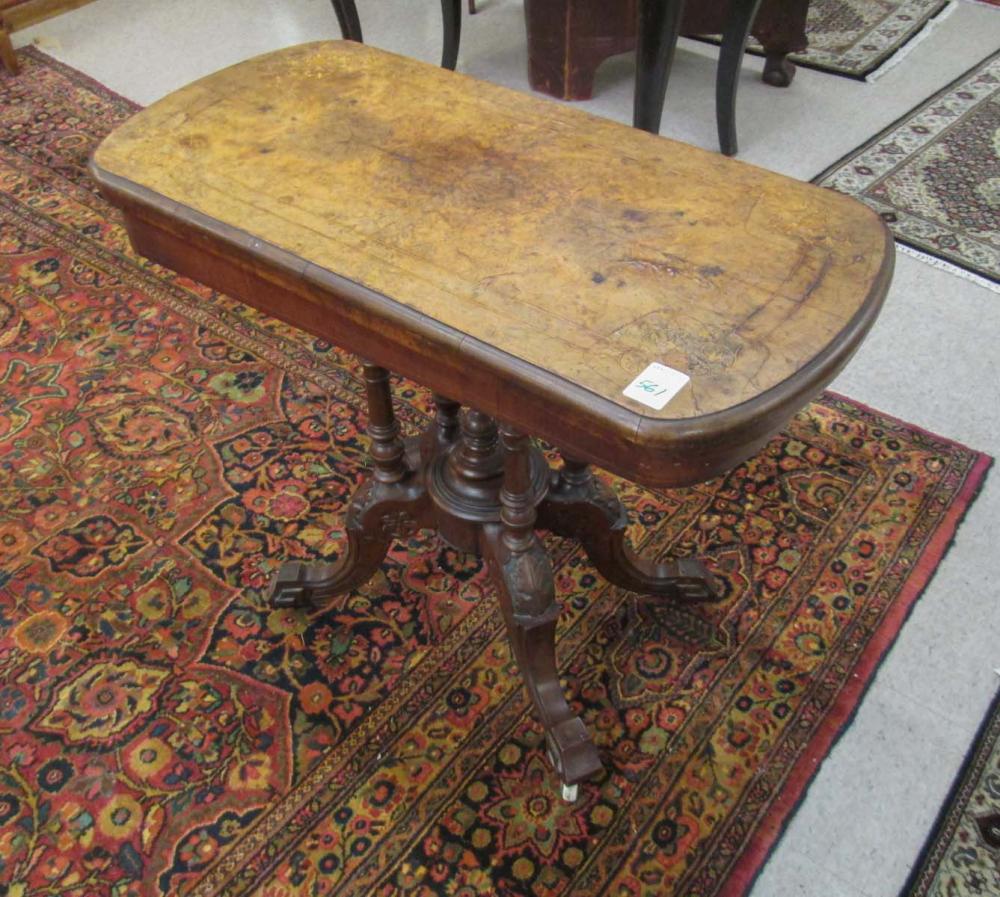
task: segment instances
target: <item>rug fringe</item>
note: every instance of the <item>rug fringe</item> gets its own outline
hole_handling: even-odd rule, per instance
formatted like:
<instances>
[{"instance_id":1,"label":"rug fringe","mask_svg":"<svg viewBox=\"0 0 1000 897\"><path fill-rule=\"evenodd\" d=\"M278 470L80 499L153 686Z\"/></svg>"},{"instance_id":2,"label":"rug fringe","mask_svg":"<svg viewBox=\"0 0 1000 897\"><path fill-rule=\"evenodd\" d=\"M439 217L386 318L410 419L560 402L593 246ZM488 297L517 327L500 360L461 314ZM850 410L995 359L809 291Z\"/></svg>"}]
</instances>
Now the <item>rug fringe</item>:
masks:
<instances>
[{"instance_id":1,"label":"rug fringe","mask_svg":"<svg viewBox=\"0 0 1000 897\"><path fill-rule=\"evenodd\" d=\"M927 21L922 29L912 37L895 53L891 56L880 66L865 77L865 81L869 83L873 82L895 67L901 62L921 43L929 36L938 24L953 13L959 5L958 0L952 0L937 15Z\"/></svg>"},{"instance_id":2,"label":"rug fringe","mask_svg":"<svg viewBox=\"0 0 1000 897\"><path fill-rule=\"evenodd\" d=\"M1000 293L1000 282L979 274L970 271L956 264L897 241L896 250L903 254L919 260L934 267L948 272L985 288L993 292Z\"/></svg>"}]
</instances>

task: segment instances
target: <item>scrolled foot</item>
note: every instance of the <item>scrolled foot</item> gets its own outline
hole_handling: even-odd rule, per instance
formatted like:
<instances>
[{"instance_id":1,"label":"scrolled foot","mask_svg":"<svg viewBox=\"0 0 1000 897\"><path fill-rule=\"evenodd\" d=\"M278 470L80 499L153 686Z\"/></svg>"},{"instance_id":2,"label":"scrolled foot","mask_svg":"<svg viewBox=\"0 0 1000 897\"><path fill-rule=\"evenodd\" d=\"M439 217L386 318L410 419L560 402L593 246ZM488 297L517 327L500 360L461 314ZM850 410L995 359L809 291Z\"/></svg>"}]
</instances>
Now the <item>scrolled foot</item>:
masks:
<instances>
[{"instance_id":1,"label":"scrolled foot","mask_svg":"<svg viewBox=\"0 0 1000 897\"><path fill-rule=\"evenodd\" d=\"M721 590L717 582L701 561L693 558L682 558L671 562L655 564L636 558L634 563L641 563L648 566L657 580L669 581L669 586L663 586L671 593L677 593L687 602L695 603L715 600L721 596ZM661 594L656 585L649 590L650 594Z\"/></svg>"},{"instance_id":2,"label":"scrolled foot","mask_svg":"<svg viewBox=\"0 0 1000 897\"><path fill-rule=\"evenodd\" d=\"M313 602L312 588L309 582L309 566L297 561L284 563L272 579L269 590L270 603L276 608L286 608L290 607L299 608L308 606Z\"/></svg>"},{"instance_id":3,"label":"scrolled foot","mask_svg":"<svg viewBox=\"0 0 1000 897\"><path fill-rule=\"evenodd\" d=\"M564 797L568 788L576 788L578 783L603 769L596 747L580 718L575 716L564 720L546 731L546 740L549 759L562 781Z\"/></svg>"},{"instance_id":4,"label":"scrolled foot","mask_svg":"<svg viewBox=\"0 0 1000 897\"><path fill-rule=\"evenodd\" d=\"M270 589L270 603L277 608L303 608L314 606L324 600L362 585L375 571L387 552L388 544L387 539L384 543L370 546L368 551L348 551L340 561L328 564L323 563L285 562L273 578Z\"/></svg>"}]
</instances>

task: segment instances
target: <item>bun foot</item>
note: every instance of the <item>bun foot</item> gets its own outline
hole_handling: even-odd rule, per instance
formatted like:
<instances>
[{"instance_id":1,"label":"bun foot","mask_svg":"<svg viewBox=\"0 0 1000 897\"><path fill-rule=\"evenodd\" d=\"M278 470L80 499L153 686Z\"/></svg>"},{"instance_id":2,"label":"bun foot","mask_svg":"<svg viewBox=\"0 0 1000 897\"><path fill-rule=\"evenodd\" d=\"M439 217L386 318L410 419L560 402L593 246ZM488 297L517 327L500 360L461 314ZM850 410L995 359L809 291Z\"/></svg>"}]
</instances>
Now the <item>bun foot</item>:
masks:
<instances>
[{"instance_id":1,"label":"bun foot","mask_svg":"<svg viewBox=\"0 0 1000 897\"><path fill-rule=\"evenodd\" d=\"M787 87L792 83L796 70L795 65L787 59L787 54L766 54L762 75L762 79L766 84L776 87Z\"/></svg>"}]
</instances>

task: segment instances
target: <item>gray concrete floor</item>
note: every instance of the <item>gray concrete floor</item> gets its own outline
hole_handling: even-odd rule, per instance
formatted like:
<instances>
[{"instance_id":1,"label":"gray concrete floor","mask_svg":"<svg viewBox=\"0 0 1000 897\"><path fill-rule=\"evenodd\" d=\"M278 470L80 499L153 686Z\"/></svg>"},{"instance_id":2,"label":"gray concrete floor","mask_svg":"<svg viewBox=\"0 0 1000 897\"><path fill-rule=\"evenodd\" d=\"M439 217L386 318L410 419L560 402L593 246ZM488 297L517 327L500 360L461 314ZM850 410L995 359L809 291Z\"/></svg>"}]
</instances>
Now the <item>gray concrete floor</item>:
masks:
<instances>
[{"instance_id":1,"label":"gray concrete floor","mask_svg":"<svg viewBox=\"0 0 1000 897\"><path fill-rule=\"evenodd\" d=\"M997 609L1000 556L994 527L1000 526L1000 476L994 474L971 510L951 550L902 631L849 727L825 762L754 887L752 896L881 897L898 893L998 683L994 668L1000 666L1000 614ZM1000 295L899 253L895 280L883 314L866 344L833 388L879 409L995 455L1000 453ZM30 42L143 105L200 76L253 55L290 44L339 36L329 0L156 0L101 0L14 35L15 46ZM799 178L810 178L1000 46L1000 9L963 1L905 60L872 84L801 69L791 89L778 91L759 82L759 59L745 61L738 105L740 159ZM519 0L480 0L481 14L465 19L460 71L527 91L523 17ZM704 45L682 40L672 74L662 134L715 150L713 99L714 50ZM358 0L368 42L435 63L440 53L439 4L431 1ZM632 59L625 55L603 65L595 99L583 105L595 113L625 122L631 117Z\"/></svg>"}]
</instances>

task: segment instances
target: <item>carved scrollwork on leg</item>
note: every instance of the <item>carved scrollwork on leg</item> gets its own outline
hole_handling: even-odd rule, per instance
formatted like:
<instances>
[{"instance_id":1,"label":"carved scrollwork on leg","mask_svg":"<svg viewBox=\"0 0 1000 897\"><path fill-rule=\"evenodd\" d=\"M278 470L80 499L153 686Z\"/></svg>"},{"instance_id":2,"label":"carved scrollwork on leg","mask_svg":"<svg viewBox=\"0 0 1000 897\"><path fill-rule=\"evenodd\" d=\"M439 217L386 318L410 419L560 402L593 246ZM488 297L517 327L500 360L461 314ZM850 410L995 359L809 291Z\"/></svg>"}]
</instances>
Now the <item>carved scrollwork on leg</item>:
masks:
<instances>
[{"instance_id":1,"label":"carved scrollwork on leg","mask_svg":"<svg viewBox=\"0 0 1000 897\"><path fill-rule=\"evenodd\" d=\"M535 536L529 549L515 554L504 544L501 525L487 524L482 531L483 552L489 559L490 569L507 625L509 639L529 696L544 730L549 758L564 784L573 785L601 770L602 766L595 746L581 719L573 712L567 701L558 677L555 654L555 635L560 606L555 602L552 568L543 547Z\"/></svg>"},{"instance_id":2,"label":"carved scrollwork on leg","mask_svg":"<svg viewBox=\"0 0 1000 897\"><path fill-rule=\"evenodd\" d=\"M555 479L549 493L538 509L538 526L560 535L578 540L596 568L609 582L640 594L663 596L687 603L713 600L719 596L718 585L702 563L696 559L684 558L669 562L655 562L637 556L627 543L627 515L619 500L609 488L593 477L587 464L565 458L565 466Z\"/></svg>"},{"instance_id":3,"label":"carved scrollwork on leg","mask_svg":"<svg viewBox=\"0 0 1000 897\"><path fill-rule=\"evenodd\" d=\"M304 607L352 590L364 584L378 570L394 538L406 538L419 528L430 525L430 503L422 486L414 475L401 483L387 484L371 481L361 486L349 505L345 522L346 541L342 555L333 563L308 563L297 561L285 563L274 578L271 588L271 602L278 607Z\"/></svg>"},{"instance_id":4,"label":"carved scrollwork on leg","mask_svg":"<svg viewBox=\"0 0 1000 897\"><path fill-rule=\"evenodd\" d=\"M364 369L369 415L370 451L374 466L372 479L361 486L350 500L345 521L346 542L343 553L337 561L329 564L294 561L283 565L271 583L271 602L278 607L305 606L351 590L363 584L375 573L387 554L392 539L411 535L417 528L431 524L430 501L425 490L421 473L412 466L418 454L416 443L410 447L401 439L393 411L388 372L380 367L365 363Z\"/></svg>"},{"instance_id":5,"label":"carved scrollwork on leg","mask_svg":"<svg viewBox=\"0 0 1000 897\"><path fill-rule=\"evenodd\" d=\"M534 532L536 495L532 487L530 440L504 426L501 431L504 454L504 481L501 495L501 524L485 524L481 531L481 548L488 561L506 623L511 644L530 697L544 729L549 757L565 786L571 786L602 769L597 751L582 721L570 708L558 678L555 654L555 634L559 611L555 598L552 567L544 548Z\"/></svg>"}]
</instances>

